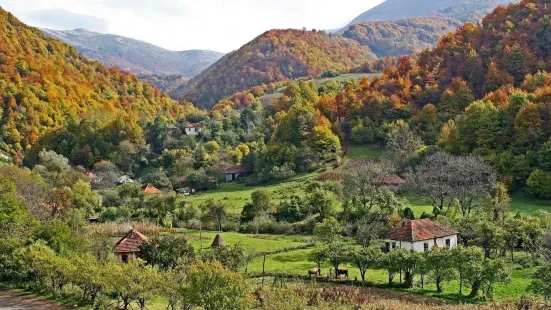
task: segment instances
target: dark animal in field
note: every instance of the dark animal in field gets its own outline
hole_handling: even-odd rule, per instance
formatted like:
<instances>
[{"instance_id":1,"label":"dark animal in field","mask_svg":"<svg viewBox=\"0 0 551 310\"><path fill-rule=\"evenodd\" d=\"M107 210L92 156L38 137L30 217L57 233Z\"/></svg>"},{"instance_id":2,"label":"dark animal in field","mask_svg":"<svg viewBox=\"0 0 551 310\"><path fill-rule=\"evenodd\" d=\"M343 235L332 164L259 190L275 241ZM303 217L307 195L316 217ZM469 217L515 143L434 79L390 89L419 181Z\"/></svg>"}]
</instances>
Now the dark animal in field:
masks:
<instances>
[{"instance_id":1,"label":"dark animal in field","mask_svg":"<svg viewBox=\"0 0 551 310\"><path fill-rule=\"evenodd\" d=\"M347 279L349 278L349 274L348 269L339 269L335 272L337 272L337 277L341 275L344 275Z\"/></svg>"},{"instance_id":2,"label":"dark animal in field","mask_svg":"<svg viewBox=\"0 0 551 310\"><path fill-rule=\"evenodd\" d=\"M311 276L321 275L321 270L319 268L316 268L308 270L308 274L311 278Z\"/></svg>"}]
</instances>

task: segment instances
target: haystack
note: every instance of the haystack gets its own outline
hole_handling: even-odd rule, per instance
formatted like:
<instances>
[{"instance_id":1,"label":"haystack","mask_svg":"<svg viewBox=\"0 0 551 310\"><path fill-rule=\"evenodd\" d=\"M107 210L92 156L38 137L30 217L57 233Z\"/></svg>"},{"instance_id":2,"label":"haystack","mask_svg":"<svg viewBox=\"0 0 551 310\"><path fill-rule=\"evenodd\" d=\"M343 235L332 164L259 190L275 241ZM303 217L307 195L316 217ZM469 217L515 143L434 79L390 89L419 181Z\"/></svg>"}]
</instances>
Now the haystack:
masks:
<instances>
[{"instance_id":1,"label":"haystack","mask_svg":"<svg viewBox=\"0 0 551 310\"><path fill-rule=\"evenodd\" d=\"M217 234L214 239L211 245L211 247L216 248L220 247L224 247L225 245L225 244L224 240L220 234Z\"/></svg>"}]
</instances>

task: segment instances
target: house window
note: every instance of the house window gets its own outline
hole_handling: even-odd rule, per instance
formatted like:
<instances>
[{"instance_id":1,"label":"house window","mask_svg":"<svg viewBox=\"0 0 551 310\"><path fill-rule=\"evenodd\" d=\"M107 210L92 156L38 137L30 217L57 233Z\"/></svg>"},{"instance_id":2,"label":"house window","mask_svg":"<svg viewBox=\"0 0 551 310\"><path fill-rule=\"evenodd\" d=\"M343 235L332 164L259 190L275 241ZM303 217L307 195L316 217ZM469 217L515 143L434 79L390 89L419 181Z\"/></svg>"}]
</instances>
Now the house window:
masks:
<instances>
[{"instance_id":1,"label":"house window","mask_svg":"<svg viewBox=\"0 0 551 310\"><path fill-rule=\"evenodd\" d=\"M424 244L424 251L427 252L429 251L429 244L430 243L426 242Z\"/></svg>"},{"instance_id":2,"label":"house window","mask_svg":"<svg viewBox=\"0 0 551 310\"><path fill-rule=\"evenodd\" d=\"M385 252L389 252L390 250L390 245L391 247L390 242L386 242L385 245Z\"/></svg>"},{"instance_id":3,"label":"house window","mask_svg":"<svg viewBox=\"0 0 551 310\"><path fill-rule=\"evenodd\" d=\"M396 247L396 242L392 242L392 249L395 249Z\"/></svg>"},{"instance_id":4,"label":"house window","mask_svg":"<svg viewBox=\"0 0 551 310\"><path fill-rule=\"evenodd\" d=\"M127 264L128 262L128 256L127 254L123 254L121 258L122 259L122 263Z\"/></svg>"},{"instance_id":5,"label":"house window","mask_svg":"<svg viewBox=\"0 0 551 310\"><path fill-rule=\"evenodd\" d=\"M445 241L446 247L451 247L451 240L450 239L446 239Z\"/></svg>"}]
</instances>

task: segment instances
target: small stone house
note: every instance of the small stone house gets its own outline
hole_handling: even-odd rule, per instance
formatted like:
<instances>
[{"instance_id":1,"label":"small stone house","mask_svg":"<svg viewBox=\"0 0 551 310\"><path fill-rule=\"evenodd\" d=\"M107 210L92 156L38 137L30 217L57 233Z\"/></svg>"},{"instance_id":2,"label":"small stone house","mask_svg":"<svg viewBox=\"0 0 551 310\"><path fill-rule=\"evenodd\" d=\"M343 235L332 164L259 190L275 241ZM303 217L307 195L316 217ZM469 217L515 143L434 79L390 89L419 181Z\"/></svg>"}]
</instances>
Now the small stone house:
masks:
<instances>
[{"instance_id":1,"label":"small stone house","mask_svg":"<svg viewBox=\"0 0 551 310\"><path fill-rule=\"evenodd\" d=\"M193 123L186 126L185 131L186 135L198 135L202 130L200 126L199 128L199 124Z\"/></svg>"},{"instance_id":2,"label":"small stone house","mask_svg":"<svg viewBox=\"0 0 551 310\"><path fill-rule=\"evenodd\" d=\"M121 264L131 263L135 261L140 257L140 245L144 242L148 242L151 240L141 233L136 230L132 229L131 231L115 244L114 250L115 262Z\"/></svg>"},{"instance_id":3,"label":"small stone house","mask_svg":"<svg viewBox=\"0 0 551 310\"><path fill-rule=\"evenodd\" d=\"M389 233L385 241L385 251L391 251L400 248L417 252L421 252L428 251L435 246L441 248L445 247L454 248L458 246L458 232L452 228L440 224L429 219L422 219L409 221L403 226Z\"/></svg>"},{"instance_id":4,"label":"small stone house","mask_svg":"<svg viewBox=\"0 0 551 310\"><path fill-rule=\"evenodd\" d=\"M239 178L239 177L245 173L245 169L243 166L239 165L234 165L236 166L231 166L225 169L224 173L225 173L226 178L226 182L232 182Z\"/></svg>"}]
</instances>

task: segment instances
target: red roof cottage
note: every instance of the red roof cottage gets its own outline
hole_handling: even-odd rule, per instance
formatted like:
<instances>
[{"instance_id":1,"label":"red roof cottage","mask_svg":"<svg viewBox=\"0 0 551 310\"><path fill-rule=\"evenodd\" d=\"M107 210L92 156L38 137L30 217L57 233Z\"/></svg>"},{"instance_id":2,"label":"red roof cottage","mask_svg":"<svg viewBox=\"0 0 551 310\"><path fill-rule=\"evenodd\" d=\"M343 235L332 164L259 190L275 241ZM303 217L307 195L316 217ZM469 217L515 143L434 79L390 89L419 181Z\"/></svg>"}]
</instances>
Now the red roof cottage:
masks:
<instances>
[{"instance_id":1,"label":"red roof cottage","mask_svg":"<svg viewBox=\"0 0 551 310\"><path fill-rule=\"evenodd\" d=\"M422 219L409 221L403 226L389 233L386 240L386 250L390 251L394 249L399 248L410 250L417 252L429 251L433 246L442 247L448 247L453 248L457 246L458 242L458 232L452 228L440 224L429 219Z\"/></svg>"},{"instance_id":2,"label":"red roof cottage","mask_svg":"<svg viewBox=\"0 0 551 310\"><path fill-rule=\"evenodd\" d=\"M135 261L140 255L140 245L144 242L148 242L150 239L141 233L136 230L132 229L129 233L116 243L114 249L115 262L120 263L131 263Z\"/></svg>"},{"instance_id":3,"label":"red roof cottage","mask_svg":"<svg viewBox=\"0 0 551 310\"><path fill-rule=\"evenodd\" d=\"M142 186L141 190L142 192L154 195L160 194L161 192L160 190L149 184Z\"/></svg>"}]
</instances>

